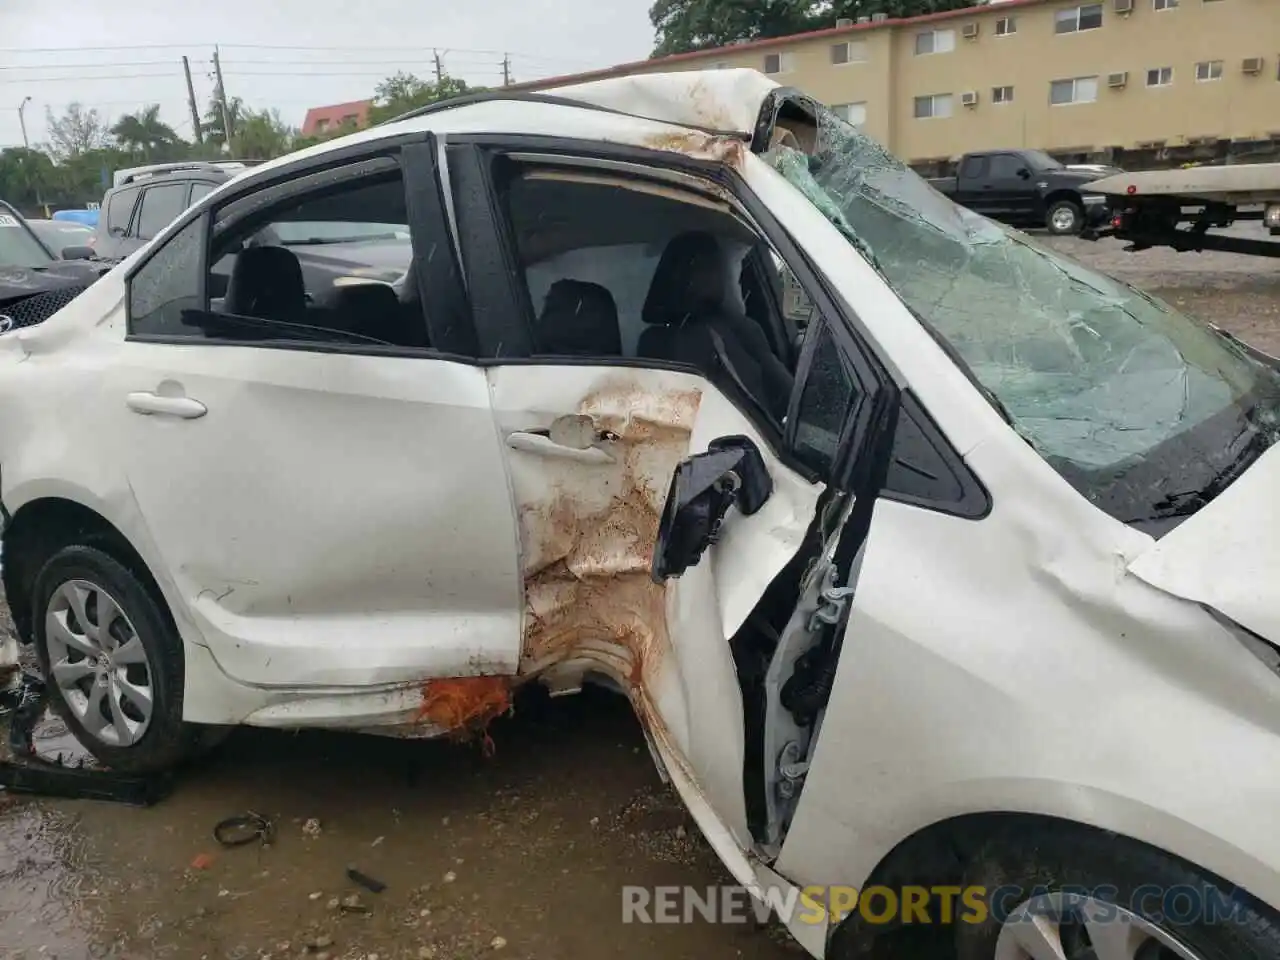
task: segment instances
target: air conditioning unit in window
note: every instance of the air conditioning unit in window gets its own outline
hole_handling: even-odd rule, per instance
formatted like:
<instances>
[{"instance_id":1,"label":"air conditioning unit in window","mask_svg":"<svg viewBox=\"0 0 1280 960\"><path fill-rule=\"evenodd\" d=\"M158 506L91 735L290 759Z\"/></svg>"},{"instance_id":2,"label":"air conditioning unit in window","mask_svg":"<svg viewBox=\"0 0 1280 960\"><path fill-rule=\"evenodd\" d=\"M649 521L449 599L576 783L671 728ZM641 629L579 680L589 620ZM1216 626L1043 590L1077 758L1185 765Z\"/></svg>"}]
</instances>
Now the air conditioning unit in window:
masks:
<instances>
[{"instance_id":1,"label":"air conditioning unit in window","mask_svg":"<svg viewBox=\"0 0 1280 960\"><path fill-rule=\"evenodd\" d=\"M862 15L857 17L856 21L859 25L871 23L871 15Z\"/></svg>"},{"instance_id":2,"label":"air conditioning unit in window","mask_svg":"<svg viewBox=\"0 0 1280 960\"><path fill-rule=\"evenodd\" d=\"M850 18L838 18L835 23L836 28L847 28L854 25L854 20Z\"/></svg>"},{"instance_id":3,"label":"air conditioning unit in window","mask_svg":"<svg viewBox=\"0 0 1280 960\"><path fill-rule=\"evenodd\" d=\"M872 13L871 18L872 22L882 22L888 20L888 14L883 12Z\"/></svg>"},{"instance_id":4,"label":"air conditioning unit in window","mask_svg":"<svg viewBox=\"0 0 1280 960\"><path fill-rule=\"evenodd\" d=\"M964 25L962 32L962 36L966 39L974 40L979 36L979 23L969 23Z\"/></svg>"},{"instance_id":5,"label":"air conditioning unit in window","mask_svg":"<svg viewBox=\"0 0 1280 960\"><path fill-rule=\"evenodd\" d=\"M961 93L961 104L966 107L975 107L978 103L978 93L975 91L966 91Z\"/></svg>"},{"instance_id":6,"label":"air conditioning unit in window","mask_svg":"<svg viewBox=\"0 0 1280 960\"><path fill-rule=\"evenodd\" d=\"M1112 88L1123 88L1127 85L1128 75L1127 71L1123 72L1109 73L1107 80L1108 86Z\"/></svg>"},{"instance_id":7,"label":"air conditioning unit in window","mask_svg":"<svg viewBox=\"0 0 1280 960\"><path fill-rule=\"evenodd\" d=\"M1261 57L1251 57L1243 59L1242 68L1242 72L1246 74L1253 75L1261 73L1264 65L1264 59Z\"/></svg>"},{"instance_id":8,"label":"air conditioning unit in window","mask_svg":"<svg viewBox=\"0 0 1280 960\"><path fill-rule=\"evenodd\" d=\"M1133 0L1114 0L1114 9L1116 13L1123 14L1129 14L1133 12L1134 6Z\"/></svg>"}]
</instances>

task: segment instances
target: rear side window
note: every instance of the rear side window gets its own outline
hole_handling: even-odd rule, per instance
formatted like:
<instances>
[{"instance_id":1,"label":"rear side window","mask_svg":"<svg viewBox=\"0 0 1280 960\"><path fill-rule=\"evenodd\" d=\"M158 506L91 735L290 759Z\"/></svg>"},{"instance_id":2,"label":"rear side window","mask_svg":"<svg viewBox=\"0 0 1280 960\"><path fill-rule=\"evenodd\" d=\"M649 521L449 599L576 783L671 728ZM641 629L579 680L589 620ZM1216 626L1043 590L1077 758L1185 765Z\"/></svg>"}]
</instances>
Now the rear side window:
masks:
<instances>
[{"instance_id":1,"label":"rear side window","mask_svg":"<svg viewBox=\"0 0 1280 960\"><path fill-rule=\"evenodd\" d=\"M106 213L106 222L108 233L114 235L124 235L127 230L134 205L138 195L138 188L121 189L113 194L108 201Z\"/></svg>"},{"instance_id":2,"label":"rear side window","mask_svg":"<svg viewBox=\"0 0 1280 960\"><path fill-rule=\"evenodd\" d=\"M179 215L186 207L187 183L175 183L149 187L144 191L138 217L136 235L143 240L150 240Z\"/></svg>"},{"instance_id":3,"label":"rear side window","mask_svg":"<svg viewBox=\"0 0 1280 960\"><path fill-rule=\"evenodd\" d=\"M204 182L195 182L191 188L190 199L189 203L193 205L215 189L215 184Z\"/></svg>"}]
</instances>

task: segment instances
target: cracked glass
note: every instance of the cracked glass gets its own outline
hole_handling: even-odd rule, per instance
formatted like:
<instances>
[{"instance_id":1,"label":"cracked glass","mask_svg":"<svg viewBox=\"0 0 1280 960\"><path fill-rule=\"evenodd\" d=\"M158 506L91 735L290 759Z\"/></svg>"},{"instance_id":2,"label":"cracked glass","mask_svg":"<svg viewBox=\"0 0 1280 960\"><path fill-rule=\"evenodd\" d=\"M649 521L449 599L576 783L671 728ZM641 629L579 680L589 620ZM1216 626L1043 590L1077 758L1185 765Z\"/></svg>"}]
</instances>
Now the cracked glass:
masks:
<instances>
[{"instance_id":1,"label":"cracked glass","mask_svg":"<svg viewBox=\"0 0 1280 960\"><path fill-rule=\"evenodd\" d=\"M1280 437L1280 373L1233 338L1130 286L1085 267L1018 232L954 204L878 144L826 109L817 107L818 133L812 154L777 145L764 158L824 214L875 269L1010 425L1080 492L1116 518L1158 532L1211 500Z\"/></svg>"}]
</instances>

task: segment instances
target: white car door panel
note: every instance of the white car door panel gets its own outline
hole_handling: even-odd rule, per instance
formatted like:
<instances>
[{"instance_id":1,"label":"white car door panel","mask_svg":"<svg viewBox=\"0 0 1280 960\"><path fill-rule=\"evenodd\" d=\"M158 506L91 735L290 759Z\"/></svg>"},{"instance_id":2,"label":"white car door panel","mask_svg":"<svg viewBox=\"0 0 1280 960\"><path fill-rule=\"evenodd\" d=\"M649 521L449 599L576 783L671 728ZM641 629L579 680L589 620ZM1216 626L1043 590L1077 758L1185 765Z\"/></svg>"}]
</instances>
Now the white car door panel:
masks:
<instances>
[{"instance_id":1,"label":"white car door panel","mask_svg":"<svg viewBox=\"0 0 1280 960\"><path fill-rule=\"evenodd\" d=\"M519 629L514 527L498 441L492 430L485 374L478 368L442 360L224 346L179 346L129 342L109 374L130 484L168 571L223 670L240 682L294 686L412 681L423 677L515 672ZM197 419L138 408L137 394L160 396L169 405L198 403L208 411Z\"/></svg>"},{"instance_id":2,"label":"white car door panel","mask_svg":"<svg viewBox=\"0 0 1280 960\"><path fill-rule=\"evenodd\" d=\"M743 737L741 696L729 640L774 577L794 555L811 520L820 487L801 480L775 460L746 417L702 377L673 371L553 364L493 367L489 372L496 424L503 439L519 519L525 610L523 671L532 672L577 661L580 669L599 669L623 683L668 766L679 767L673 780L703 797L696 809L713 809L741 847L749 847L742 791ZM730 515L724 523L722 540L682 577L659 585L649 575L660 517L677 465L718 437L744 435L755 439L775 480L775 496L754 516ZM557 442L596 452L598 459L556 454ZM517 438L545 430L547 446L536 449Z\"/></svg>"}]
</instances>

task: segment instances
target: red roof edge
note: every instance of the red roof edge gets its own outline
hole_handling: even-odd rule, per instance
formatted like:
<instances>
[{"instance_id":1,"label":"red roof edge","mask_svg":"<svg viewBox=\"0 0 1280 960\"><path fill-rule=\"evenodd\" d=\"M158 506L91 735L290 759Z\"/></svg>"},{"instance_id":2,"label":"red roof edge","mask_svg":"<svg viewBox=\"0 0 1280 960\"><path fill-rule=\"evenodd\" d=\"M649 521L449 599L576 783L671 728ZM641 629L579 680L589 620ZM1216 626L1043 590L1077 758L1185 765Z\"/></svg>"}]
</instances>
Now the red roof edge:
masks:
<instances>
[{"instance_id":1,"label":"red roof edge","mask_svg":"<svg viewBox=\"0 0 1280 960\"><path fill-rule=\"evenodd\" d=\"M919 24L976 15L994 10L1013 9L1046 3L1050 0L1004 0L1004 2L984 4L904 18L896 18L845 27L824 28L791 35L753 40L743 43L675 54L626 63L606 68L575 74L560 75L544 79L513 84L501 89L508 90L526 90L606 79L627 75L639 69L662 64L671 64L736 54L748 50L790 45L797 42L844 35L896 26Z\"/></svg>"}]
</instances>

